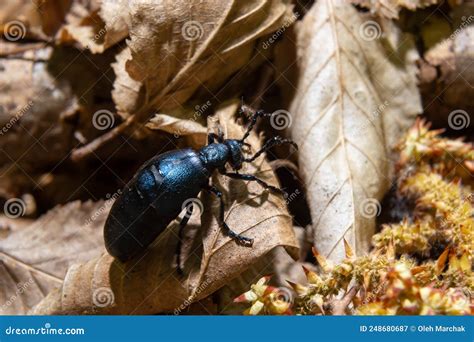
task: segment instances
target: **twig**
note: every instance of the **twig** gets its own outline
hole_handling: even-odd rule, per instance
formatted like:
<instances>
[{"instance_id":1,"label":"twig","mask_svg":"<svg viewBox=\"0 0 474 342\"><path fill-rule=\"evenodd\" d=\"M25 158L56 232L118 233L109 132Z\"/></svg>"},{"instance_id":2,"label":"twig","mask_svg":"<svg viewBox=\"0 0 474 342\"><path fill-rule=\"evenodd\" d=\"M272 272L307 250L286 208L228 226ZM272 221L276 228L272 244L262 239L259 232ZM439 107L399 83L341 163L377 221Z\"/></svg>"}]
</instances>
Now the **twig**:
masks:
<instances>
[{"instance_id":1,"label":"twig","mask_svg":"<svg viewBox=\"0 0 474 342\"><path fill-rule=\"evenodd\" d=\"M74 162L78 162L89 156L96 151L102 146L106 143L112 140L125 131L132 124L135 119L135 115L132 115L123 122L118 126L114 128L110 131L100 136L92 141L86 145L79 148L75 150L71 153L71 158Z\"/></svg>"}]
</instances>

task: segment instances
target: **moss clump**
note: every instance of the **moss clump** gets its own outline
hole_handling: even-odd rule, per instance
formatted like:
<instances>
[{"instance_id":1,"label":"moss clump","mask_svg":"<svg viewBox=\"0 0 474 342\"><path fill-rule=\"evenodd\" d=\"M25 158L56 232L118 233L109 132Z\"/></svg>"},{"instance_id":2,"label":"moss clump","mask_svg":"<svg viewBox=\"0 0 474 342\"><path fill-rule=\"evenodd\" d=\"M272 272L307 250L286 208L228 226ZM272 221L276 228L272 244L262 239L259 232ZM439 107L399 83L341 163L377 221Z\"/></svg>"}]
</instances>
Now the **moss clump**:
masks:
<instances>
[{"instance_id":1,"label":"moss clump","mask_svg":"<svg viewBox=\"0 0 474 342\"><path fill-rule=\"evenodd\" d=\"M450 140L440 136L441 131L430 131L428 125L419 119L399 145L400 159L397 165L397 182L399 195L408 198L416 203L412 216L404 218L401 223L384 225L379 233L373 236L373 250L366 256L356 257L346 242L346 260L334 266L314 249L314 255L322 270L319 274L306 269L307 285L290 283L296 295L291 301L281 295L282 289L274 288L267 285L269 277L262 278L251 290L238 297L237 301L251 303L251 307L244 312L248 314L334 314L389 315L411 314L420 315L446 314L462 315L474 313L474 280L473 271L474 229L472 183L470 172L474 172L474 153L473 146L460 140ZM445 251L434 259L442 245Z\"/></svg>"}]
</instances>

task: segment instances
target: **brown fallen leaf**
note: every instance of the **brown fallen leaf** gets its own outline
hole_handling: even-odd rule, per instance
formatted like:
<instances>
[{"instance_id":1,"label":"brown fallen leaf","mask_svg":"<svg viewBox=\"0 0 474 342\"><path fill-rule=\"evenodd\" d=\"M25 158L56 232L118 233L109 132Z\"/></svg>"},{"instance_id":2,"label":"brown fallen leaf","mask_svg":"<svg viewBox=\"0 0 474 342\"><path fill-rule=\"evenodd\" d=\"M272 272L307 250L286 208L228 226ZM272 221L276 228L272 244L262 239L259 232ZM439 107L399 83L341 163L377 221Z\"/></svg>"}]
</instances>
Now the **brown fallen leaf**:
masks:
<instances>
[{"instance_id":1,"label":"brown fallen leaf","mask_svg":"<svg viewBox=\"0 0 474 342\"><path fill-rule=\"evenodd\" d=\"M446 127L446 122L449 128L456 130L468 128L473 121L474 100L472 96L472 84L474 84L474 73L471 68L474 60L474 27L470 26L463 27L457 30L447 39L439 43L425 53L424 60L421 64L421 90L426 108L426 113L431 121L437 125Z\"/></svg>"},{"instance_id":2,"label":"brown fallen leaf","mask_svg":"<svg viewBox=\"0 0 474 342\"><path fill-rule=\"evenodd\" d=\"M74 114L79 108L78 99L74 96L72 86L55 78L48 70L48 61L54 52L51 47L26 51L20 54L0 59L0 119L0 147L2 151L0 158L0 165L9 164L13 161L28 171L33 167L40 167L61 160L69 150L69 137L72 133L72 127L64 124L61 119Z\"/></svg>"},{"instance_id":3,"label":"brown fallen leaf","mask_svg":"<svg viewBox=\"0 0 474 342\"><path fill-rule=\"evenodd\" d=\"M11 42L23 40L25 38L30 38L43 40L47 40L54 35L60 26L71 3L71 0L44 0L40 1L20 0L15 1L3 1L0 5L0 29L4 34L5 38Z\"/></svg>"},{"instance_id":4,"label":"brown fallen leaf","mask_svg":"<svg viewBox=\"0 0 474 342\"><path fill-rule=\"evenodd\" d=\"M20 196L25 192L31 192L35 189L46 190L40 183L43 174L47 171L63 172L59 168L68 163L68 153L83 140L91 140L104 132L97 127L94 117L95 112L113 107L113 103L104 99L110 98L111 87L104 71L114 56L105 54L95 56L69 48L1 42L0 50L11 53L0 59L0 151L1 176L0 181L0 194L7 198ZM61 198L67 201L71 200L70 194L81 192L74 183L81 178L85 180L91 174L76 177L67 188L71 190L68 195ZM46 195L44 191L35 191L40 196ZM53 200L52 204L65 202ZM49 206L52 198L47 199Z\"/></svg>"},{"instance_id":5,"label":"brown fallen leaf","mask_svg":"<svg viewBox=\"0 0 474 342\"><path fill-rule=\"evenodd\" d=\"M186 138L187 146L198 149L207 144L207 130L203 123L204 119L201 116L199 111L185 110L177 110L169 113L169 115L165 114L155 114L146 125L146 127L155 130L160 130L172 134L176 139L182 136Z\"/></svg>"},{"instance_id":6,"label":"brown fallen leaf","mask_svg":"<svg viewBox=\"0 0 474 342\"><path fill-rule=\"evenodd\" d=\"M148 0L130 2L129 7L131 17L129 30L131 39L127 41L131 58L118 60L119 66L129 74L118 73L113 95L119 114L125 117L133 114L144 120L155 110L166 111L177 107L185 101L200 87L205 86L211 91L218 89L227 78L245 65L250 59L257 39L277 29L289 15L290 9L289 0L230 1L174 1L172 5L165 2L159 2L152 4ZM131 88L136 92L136 96L121 96L123 87ZM129 77L133 80L129 87ZM136 83L140 84L139 90Z\"/></svg>"},{"instance_id":7,"label":"brown fallen leaf","mask_svg":"<svg viewBox=\"0 0 474 342\"><path fill-rule=\"evenodd\" d=\"M380 213L380 201L390 183L390 173L391 165L388 159L393 146L421 110L419 96L416 84L416 51L412 46L398 45L403 54L386 54L376 39L376 31L366 30L368 21L364 22L358 12L348 3L327 0L319 2L310 10L302 22L296 25L299 78L295 97L290 108L292 115L291 135L300 146L299 160L309 199L313 223L313 240L317 250L330 259L341 261L344 257L344 238L352 245L358 255L368 250L375 225L375 216Z\"/></svg>"},{"instance_id":8,"label":"brown fallen leaf","mask_svg":"<svg viewBox=\"0 0 474 342\"><path fill-rule=\"evenodd\" d=\"M17 230L22 229L32 224L34 221L33 219L18 217L17 218L13 217L9 217L3 214L4 215L0 215L0 240L1 240L9 236L12 232Z\"/></svg>"},{"instance_id":9,"label":"brown fallen leaf","mask_svg":"<svg viewBox=\"0 0 474 342\"><path fill-rule=\"evenodd\" d=\"M204 298L229 282L262 257L277 246L284 246L291 255L297 257L298 246L293 233L291 221L283 198L263 190L258 184L229 179L219 175L213 175L213 183L224 191L226 207L225 215L227 224L235 231L255 239L253 247L240 246L222 233L216 218L218 213L219 205L215 196L205 193L200 196L203 210L195 210L186 230L187 234L184 244L184 266L185 278L179 278L176 272L175 255L177 236L178 220L174 221L143 255L125 264L118 262L107 254L70 268L61 287L53 292L31 311L35 314L72 314L99 313L122 314L149 314L163 312L172 312L179 313L185 310L190 303ZM234 138L241 137L244 131L233 119L238 106L238 102L234 101L218 111L214 119L222 126L228 137ZM275 186L277 182L270 166L261 155L253 164L248 164L243 172L253 173ZM248 140L255 151L260 145L259 139L254 132Z\"/></svg>"},{"instance_id":10,"label":"brown fallen leaf","mask_svg":"<svg viewBox=\"0 0 474 342\"><path fill-rule=\"evenodd\" d=\"M228 284L217 291L212 297L217 298L218 306L217 314L231 315L242 314L243 310L243 304L233 302L237 296L245 292L263 276L272 275L271 284L279 287L282 294L288 302L292 302L295 298L288 281L303 284L306 280L305 274L302 267L305 255L302 254L305 248L305 235L306 233L304 228L295 226L293 229L299 243L300 249L300 255L299 260L295 261L295 259L288 254L284 247L278 247L273 250ZM309 267L312 265L305 264Z\"/></svg>"},{"instance_id":11,"label":"brown fallen leaf","mask_svg":"<svg viewBox=\"0 0 474 342\"><path fill-rule=\"evenodd\" d=\"M128 29L127 22L129 13L127 0L106 0L102 1L92 1L85 3L74 1L66 17L66 24L62 26L56 37L57 41L60 43L78 42L83 48L87 48L93 53L101 53L118 42L124 39L128 36Z\"/></svg>"},{"instance_id":12,"label":"brown fallen leaf","mask_svg":"<svg viewBox=\"0 0 474 342\"><path fill-rule=\"evenodd\" d=\"M200 89L213 94L217 98L224 83L239 70L255 68L256 61L261 63L265 60L254 51L257 40L291 22L293 18L290 0L226 1L211 0L206 2L181 0L172 3L141 1L128 2L129 15L125 19L130 33L126 48L119 53L113 67L116 77L112 94L118 114L125 118L124 122L100 137L73 152L72 159L79 161L89 156L107 142L124 133L139 138L143 137L143 132L136 123L145 123L154 112L166 113L179 107Z\"/></svg>"},{"instance_id":13,"label":"brown fallen leaf","mask_svg":"<svg viewBox=\"0 0 474 342\"><path fill-rule=\"evenodd\" d=\"M12 228L5 234L0 236L0 304L0 314L25 314L52 290L61 285L67 270L73 263L81 262L101 254L104 250L102 239L102 227L106 217L104 212L108 202L84 202L86 203L72 202L64 206L58 206L34 222L26 225L22 222L20 227L15 227L13 222L5 222Z\"/></svg>"},{"instance_id":14,"label":"brown fallen leaf","mask_svg":"<svg viewBox=\"0 0 474 342\"><path fill-rule=\"evenodd\" d=\"M424 8L433 5L437 4L440 0L351 0L352 3L366 8L370 10L372 14L391 19L397 19L399 16L399 12L404 8L413 11L420 8Z\"/></svg>"}]
</instances>

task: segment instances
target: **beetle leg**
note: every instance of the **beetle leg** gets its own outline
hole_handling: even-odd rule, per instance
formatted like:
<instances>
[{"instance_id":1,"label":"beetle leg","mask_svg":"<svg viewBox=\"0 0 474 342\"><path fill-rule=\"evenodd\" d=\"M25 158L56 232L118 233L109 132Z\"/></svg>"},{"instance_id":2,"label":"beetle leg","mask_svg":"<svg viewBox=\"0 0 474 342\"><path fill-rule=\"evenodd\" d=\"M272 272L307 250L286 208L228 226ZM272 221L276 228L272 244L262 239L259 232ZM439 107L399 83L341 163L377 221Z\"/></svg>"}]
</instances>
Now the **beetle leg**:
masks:
<instances>
[{"instance_id":1,"label":"beetle leg","mask_svg":"<svg viewBox=\"0 0 474 342\"><path fill-rule=\"evenodd\" d=\"M220 208L219 219L220 223L225 235L230 237L240 244L247 245L251 246L253 243L253 239L243 236L231 230L229 226L225 223L224 218L224 202L222 194L215 186L207 186L206 189L218 197L220 201Z\"/></svg>"},{"instance_id":2,"label":"beetle leg","mask_svg":"<svg viewBox=\"0 0 474 342\"><path fill-rule=\"evenodd\" d=\"M286 192L279 188L271 185L253 175L248 174L232 173L226 173L228 172L222 174L225 175L231 178L245 180L251 181L255 181L259 184L264 188L274 192L279 193L286 196Z\"/></svg>"},{"instance_id":3,"label":"beetle leg","mask_svg":"<svg viewBox=\"0 0 474 342\"><path fill-rule=\"evenodd\" d=\"M208 145L213 143L216 141L220 143L222 143L224 140L224 135L220 127L218 127L218 134L212 133L208 133L207 139L208 141Z\"/></svg>"},{"instance_id":4,"label":"beetle leg","mask_svg":"<svg viewBox=\"0 0 474 342\"><path fill-rule=\"evenodd\" d=\"M208 145L209 145L213 143L217 140L217 135L214 133L210 133L207 135Z\"/></svg>"},{"instance_id":5,"label":"beetle leg","mask_svg":"<svg viewBox=\"0 0 474 342\"><path fill-rule=\"evenodd\" d=\"M193 210L193 203L191 202L189 206L186 207L186 212L184 216L179 223L178 240L176 252L177 258L177 271L179 275L183 275L183 270L181 266L181 254L182 244L184 229L186 226L192 214Z\"/></svg>"},{"instance_id":6,"label":"beetle leg","mask_svg":"<svg viewBox=\"0 0 474 342\"><path fill-rule=\"evenodd\" d=\"M224 141L224 133L221 128L221 126L219 126L217 127L218 131L217 139L219 143L223 143Z\"/></svg>"},{"instance_id":7,"label":"beetle leg","mask_svg":"<svg viewBox=\"0 0 474 342\"><path fill-rule=\"evenodd\" d=\"M263 153L274 146L276 146L284 144L289 144L293 145L297 150L299 148L298 147L296 143L289 139L285 139L280 137L281 136L276 136L265 142L265 143L259 151L255 153L255 155L249 158L246 158L242 161L247 162L251 162L255 160L257 158Z\"/></svg>"}]
</instances>

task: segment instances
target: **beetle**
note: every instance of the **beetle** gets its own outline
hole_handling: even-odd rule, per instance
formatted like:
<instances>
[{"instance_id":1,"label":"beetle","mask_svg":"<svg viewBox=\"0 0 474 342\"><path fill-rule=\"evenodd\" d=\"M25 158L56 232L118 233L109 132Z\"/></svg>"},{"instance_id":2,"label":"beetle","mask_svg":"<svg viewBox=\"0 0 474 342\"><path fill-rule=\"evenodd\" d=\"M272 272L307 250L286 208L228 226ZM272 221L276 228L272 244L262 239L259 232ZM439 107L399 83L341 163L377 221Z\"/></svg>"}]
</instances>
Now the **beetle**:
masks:
<instances>
[{"instance_id":1,"label":"beetle","mask_svg":"<svg viewBox=\"0 0 474 342\"><path fill-rule=\"evenodd\" d=\"M180 150L174 150L155 156L143 164L133 177L125 186L111 208L104 227L104 238L106 248L110 255L123 262L130 260L145 250L183 210L183 203L190 199L197 197L201 190L206 190L214 194L220 200L220 211L218 221L223 232L240 244L252 247L253 239L236 233L224 222L224 202L222 192L216 187L210 184L209 180L214 171L218 170L222 174L232 178L258 182L262 187L271 191L285 194L282 190L269 184L253 175L238 173L244 163L253 161L271 147L287 143L297 147L293 141L277 136L269 140L251 157L245 158L243 154L243 147L248 145L245 141L255 125L259 117L272 115L257 110L251 117L248 128L241 139L224 139L221 131L217 135L211 132L208 136L208 144L197 151L189 148ZM193 210L193 202L186 209L186 215L180 220L177 249L177 270L181 273L181 266L180 255L184 229L187 224ZM230 165L235 172L226 172L226 163Z\"/></svg>"}]
</instances>

